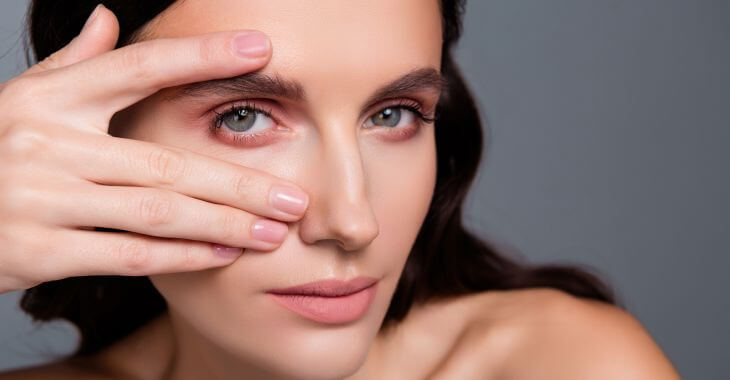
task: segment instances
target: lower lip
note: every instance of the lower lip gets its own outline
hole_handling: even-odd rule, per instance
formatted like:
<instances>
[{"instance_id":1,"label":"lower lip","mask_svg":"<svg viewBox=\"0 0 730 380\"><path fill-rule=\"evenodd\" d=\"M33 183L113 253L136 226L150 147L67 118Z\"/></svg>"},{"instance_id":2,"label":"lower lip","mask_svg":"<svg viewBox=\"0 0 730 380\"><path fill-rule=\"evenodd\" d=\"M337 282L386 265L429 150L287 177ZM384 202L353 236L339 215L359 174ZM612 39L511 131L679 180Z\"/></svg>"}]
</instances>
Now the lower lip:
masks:
<instances>
[{"instance_id":1,"label":"lower lip","mask_svg":"<svg viewBox=\"0 0 730 380\"><path fill-rule=\"evenodd\" d=\"M361 318L367 311L376 293L377 283L358 292L345 296L333 297L290 295L270 294L275 301L292 311L298 314L316 322L331 324L341 324L355 321Z\"/></svg>"}]
</instances>

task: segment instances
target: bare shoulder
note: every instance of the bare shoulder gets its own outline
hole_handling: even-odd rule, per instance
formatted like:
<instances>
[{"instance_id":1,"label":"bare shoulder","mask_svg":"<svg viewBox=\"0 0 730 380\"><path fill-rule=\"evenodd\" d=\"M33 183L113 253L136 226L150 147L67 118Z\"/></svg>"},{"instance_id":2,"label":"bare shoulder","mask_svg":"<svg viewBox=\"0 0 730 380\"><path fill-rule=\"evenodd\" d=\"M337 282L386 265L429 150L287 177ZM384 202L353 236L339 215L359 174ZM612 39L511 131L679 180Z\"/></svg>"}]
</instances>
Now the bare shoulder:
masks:
<instances>
[{"instance_id":1,"label":"bare shoulder","mask_svg":"<svg viewBox=\"0 0 730 380\"><path fill-rule=\"evenodd\" d=\"M669 360L638 320L625 310L602 302L575 297L565 292L548 288L534 288L514 291L486 292L482 298L474 298L473 306L476 312L456 345L450 361L446 361L441 371L446 375L433 378L475 378L515 379L530 378L553 379L680 379L679 375Z\"/></svg>"}]
</instances>

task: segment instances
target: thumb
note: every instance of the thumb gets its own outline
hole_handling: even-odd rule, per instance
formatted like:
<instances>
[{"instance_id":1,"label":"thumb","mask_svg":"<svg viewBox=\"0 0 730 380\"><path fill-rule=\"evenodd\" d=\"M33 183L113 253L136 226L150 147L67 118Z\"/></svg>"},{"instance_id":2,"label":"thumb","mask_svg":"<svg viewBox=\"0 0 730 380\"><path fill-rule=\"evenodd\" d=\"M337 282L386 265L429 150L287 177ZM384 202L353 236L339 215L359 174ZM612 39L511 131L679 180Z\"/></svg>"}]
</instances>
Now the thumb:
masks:
<instances>
[{"instance_id":1,"label":"thumb","mask_svg":"<svg viewBox=\"0 0 730 380\"><path fill-rule=\"evenodd\" d=\"M119 30L119 24L117 19L113 12L100 3L89 16L80 33L75 37L65 46L31 67L20 75L21 76L45 71L70 65L95 56L110 50L114 49L118 38Z\"/></svg>"}]
</instances>

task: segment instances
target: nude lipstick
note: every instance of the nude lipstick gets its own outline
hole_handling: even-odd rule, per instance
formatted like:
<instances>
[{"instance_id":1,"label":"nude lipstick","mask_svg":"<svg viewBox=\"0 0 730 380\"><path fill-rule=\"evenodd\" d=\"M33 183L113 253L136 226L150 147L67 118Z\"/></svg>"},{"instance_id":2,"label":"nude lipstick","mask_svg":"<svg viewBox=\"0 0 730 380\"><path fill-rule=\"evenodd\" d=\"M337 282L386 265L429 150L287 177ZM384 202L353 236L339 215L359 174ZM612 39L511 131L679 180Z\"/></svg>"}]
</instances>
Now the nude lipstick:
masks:
<instances>
[{"instance_id":1,"label":"nude lipstick","mask_svg":"<svg viewBox=\"0 0 730 380\"><path fill-rule=\"evenodd\" d=\"M308 283L292 287L268 290L267 293L278 303L288 309L304 317L317 322L329 324L338 324L352 322L361 318L367 311L376 293L378 280L371 277L358 277L347 281L332 279Z\"/></svg>"}]
</instances>

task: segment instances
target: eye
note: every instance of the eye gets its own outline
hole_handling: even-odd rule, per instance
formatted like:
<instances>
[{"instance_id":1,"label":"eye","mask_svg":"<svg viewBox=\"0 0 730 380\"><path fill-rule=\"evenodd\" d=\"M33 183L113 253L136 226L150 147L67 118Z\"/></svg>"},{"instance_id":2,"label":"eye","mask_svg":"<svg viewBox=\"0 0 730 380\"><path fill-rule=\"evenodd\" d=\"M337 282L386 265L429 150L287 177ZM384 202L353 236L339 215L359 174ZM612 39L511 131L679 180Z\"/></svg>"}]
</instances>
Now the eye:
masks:
<instances>
[{"instance_id":1,"label":"eye","mask_svg":"<svg viewBox=\"0 0 730 380\"><path fill-rule=\"evenodd\" d=\"M383 137L388 140L393 141L404 141L415 135L426 125L435 121L435 117L426 116L422 110L421 103L408 99L399 99L395 103L389 104L379 110L367 119L364 126L366 128L371 128L384 129Z\"/></svg>"},{"instance_id":2,"label":"eye","mask_svg":"<svg viewBox=\"0 0 730 380\"><path fill-rule=\"evenodd\" d=\"M259 131L268 129L276 124L268 112L250 107L236 107L226 112L218 115L216 119L219 127L224 126L232 132L238 133L245 132L257 133Z\"/></svg>"},{"instance_id":3,"label":"eye","mask_svg":"<svg viewBox=\"0 0 730 380\"><path fill-rule=\"evenodd\" d=\"M414 112L401 106L399 107L388 107L381 110L368 119L368 125L371 123L376 126L382 126L394 128L401 124L408 125L415 120Z\"/></svg>"},{"instance_id":4,"label":"eye","mask_svg":"<svg viewBox=\"0 0 730 380\"><path fill-rule=\"evenodd\" d=\"M214 111L215 116L210 126L210 132L215 136L225 136L220 138L232 141L234 143L249 146L256 146L263 145L273 138L271 131L277 127L277 122L273 117L271 111L263 109L247 101L242 104L233 104L226 111L219 113Z\"/></svg>"}]
</instances>

